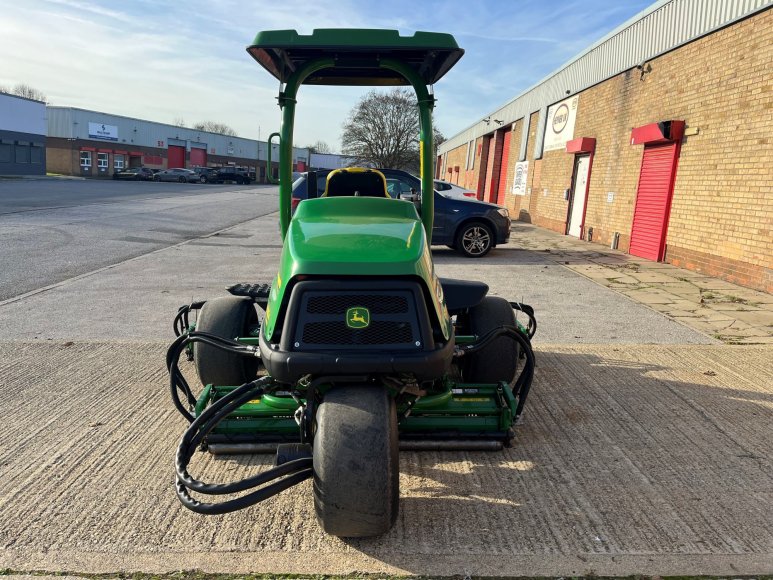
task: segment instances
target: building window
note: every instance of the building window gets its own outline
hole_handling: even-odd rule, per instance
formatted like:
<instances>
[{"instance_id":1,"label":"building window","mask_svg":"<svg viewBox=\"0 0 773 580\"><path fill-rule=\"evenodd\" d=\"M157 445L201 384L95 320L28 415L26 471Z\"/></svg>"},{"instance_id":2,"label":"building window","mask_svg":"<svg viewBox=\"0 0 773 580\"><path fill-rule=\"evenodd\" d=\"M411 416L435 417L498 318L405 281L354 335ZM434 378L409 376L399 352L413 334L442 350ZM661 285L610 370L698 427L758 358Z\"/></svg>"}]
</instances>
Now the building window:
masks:
<instances>
[{"instance_id":1,"label":"building window","mask_svg":"<svg viewBox=\"0 0 773 580\"><path fill-rule=\"evenodd\" d=\"M43 160L43 148L39 146L32 146L30 150L30 157L31 163L36 164L41 164Z\"/></svg>"},{"instance_id":2,"label":"building window","mask_svg":"<svg viewBox=\"0 0 773 580\"><path fill-rule=\"evenodd\" d=\"M30 162L30 147L27 145L21 145L17 144L15 148L15 159L18 164Z\"/></svg>"},{"instance_id":3,"label":"building window","mask_svg":"<svg viewBox=\"0 0 773 580\"><path fill-rule=\"evenodd\" d=\"M87 151L80 151L80 165L83 167L91 167L92 163L92 159L91 152Z\"/></svg>"},{"instance_id":4,"label":"building window","mask_svg":"<svg viewBox=\"0 0 773 580\"><path fill-rule=\"evenodd\" d=\"M124 156L122 155L114 155L114 168L117 169L123 169L124 167Z\"/></svg>"},{"instance_id":5,"label":"building window","mask_svg":"<svg viewBox=\"0 0 773 580\"><path fill-rule=\"evenodd\" d=\"M108 161L109 163L108 154L106 153L99 153L97 154L98 168L108 168Z\"/></svg>"},{"instance_id":6,"label":"building window","mask_svg":"<svg viewBox=\"0 0 773 580\"><path fill-rule=\"evenodd\" d=\"M11 144L0 144L0 162L5 163L11 163Z\"/></svg>"}]
</instances>

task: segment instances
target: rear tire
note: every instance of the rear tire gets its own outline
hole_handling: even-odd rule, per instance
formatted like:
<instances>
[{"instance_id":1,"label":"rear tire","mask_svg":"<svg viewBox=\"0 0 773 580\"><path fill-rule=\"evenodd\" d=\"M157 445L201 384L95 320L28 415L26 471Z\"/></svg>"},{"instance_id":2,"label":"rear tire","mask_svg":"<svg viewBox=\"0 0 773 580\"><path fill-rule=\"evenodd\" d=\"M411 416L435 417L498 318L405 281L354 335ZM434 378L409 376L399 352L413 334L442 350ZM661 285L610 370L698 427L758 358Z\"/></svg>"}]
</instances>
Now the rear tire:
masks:
<instances>
[{"instance_id":1,"label":"rear tire","mask_svg":"<svg viewBox=\"0 0 773 580\"><path fill-rule=\"evenodd\" d=\"M326 394L316 414L316 431L313 444L314 488L315 511L322 528L329 534L341 537L364 537L377 536L387 532L396 521L399 507L399 464L397 418L395 402L384 387L360 387L335 387Z\"/></svg>"},{"instance_id":2,"label":"rear tire","mask_svg":"<svg viewBox=\"0 0 773 580\"><path fill-rule=\"evenodd\" d=\"M259 364L258 359L231 353L197 341L194 345L194 362L200 379L203 385L212 384L220 386L238 386L257 378ZM200 311L196 325L196 330L211 333L223 338L231 339L250 335L250 328L258 323L257 313L251 299L246 297L226 296L207 301Z\"/></svg>"},{"instance_id":3,"label":"rear tire","mask_svg":"<svg viewBox=\"0 0 773 580\"><path fill-rule=\"evenodd\" d=\"M512 385L516 377L519 354L518 344L512 339L505 337L501 337L492 341L481 351L468 355L463 374L466 381L474 383L495 383L504 381ZM487 296L481 303L470 309L468 317L470 333L482 337L490 331L501 326L516 326L514 310L504 298L493 296Z\"/></svg>"}]
</instances>

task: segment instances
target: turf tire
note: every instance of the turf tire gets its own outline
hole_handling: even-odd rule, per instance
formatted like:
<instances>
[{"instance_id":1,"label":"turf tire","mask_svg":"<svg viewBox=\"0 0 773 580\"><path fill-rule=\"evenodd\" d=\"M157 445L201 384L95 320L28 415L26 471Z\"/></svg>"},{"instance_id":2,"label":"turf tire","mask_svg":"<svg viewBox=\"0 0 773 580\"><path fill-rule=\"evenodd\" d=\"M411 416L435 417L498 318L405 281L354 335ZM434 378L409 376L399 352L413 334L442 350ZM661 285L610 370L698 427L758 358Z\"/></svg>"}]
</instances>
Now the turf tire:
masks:
<instances>
[{"instance_id":1,"label":"turf tire","mask_svg":"<svg viewBox=\"0 0 773 580\"><path fill-rule=\"evenodd\" d=\"M233 339L238 336L249 336L250 327L258 323L257 313L252 300L246 297L228 296L207 301L201 309L196 324L196 330L211 333L224 338ZM200 379L203 385L212 384L222 386L238 386L256 378L259 364L258 359L234 354L203 343L194 343L194 361Z\"/></svg>"},{"instance_id":2,"label":"turf tire","mask_svg":"<svg viewBox=\"0 0 773 580\"><path fill-rule=\"evenodd\" d=\"M474 383L494 383L502 381L512 384L516 377L519 354L518 344L510 338L500 337L489 343L486 347L479 351L468 355L463 373L466 381ZM481 303L470 309L468 317L470 333L481 337L497 327L516 325L514 312L508 301L503 298L494 296L487 296Z\"/></svg>"},{"instance_id":3,"label":"turf tire","mask_svg":"<svg viewBox=\"0 0 773 580\"><path fill-rule=\"evenodd\" d=\"M371 537L383 534L391 528L397 518L399 506L399 468L397 414L394 400L383 387L334 387L325 395L316 415L316 430L313 443L314 488L314 501L317 518L326 533L339 537Z\"/></svg>"}]
</instances>

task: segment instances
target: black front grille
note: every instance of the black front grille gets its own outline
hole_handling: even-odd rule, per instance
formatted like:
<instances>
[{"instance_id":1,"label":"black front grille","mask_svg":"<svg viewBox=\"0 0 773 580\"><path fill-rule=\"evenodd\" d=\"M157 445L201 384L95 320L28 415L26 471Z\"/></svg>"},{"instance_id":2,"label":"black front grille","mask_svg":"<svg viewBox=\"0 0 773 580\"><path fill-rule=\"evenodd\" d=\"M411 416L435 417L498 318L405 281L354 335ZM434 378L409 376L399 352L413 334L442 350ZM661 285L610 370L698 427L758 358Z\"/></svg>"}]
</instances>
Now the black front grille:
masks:
<instances>
[{"instance_id":1,"label":"black front grille","mask_svg":"<svg viewBox=\"0 0 773 580\"><path fill-rule=\"evenodd\" d=\"M288 350L335 350L341 352L367 350L423 350L425 346L424 333L429 335L430 331L426 329L426 308L419 285L414 282L385 282L379 283L371 282L366 285L351 285L343 289L343 283L324 283L320 282L300 283L293 292L292 304L296 314L285 331L289 331L289 336L283 337L282 342ZM364 328L351 328L347 322L347 315L354 308L367 310L367 323Z\"/></svg>"},{"instance_id":2,"label":"black front grille","mask_svg":"<svg viewBox=\"0 0 773 580\"><path fill-rule=\"evenodd\" d=\"M324 322L309 322L303 326L302 343L309 345L363 345L410 344L414 343L412 326L409 322L389 321L373 321L367 328L355 330L347 327L344 321L328 321Z\"/></svg>"},{"instance_id":3,"label":"black front grille","mask_svg":"<svg viewBox=\"0 0 773 580\"><path fill-rule=\"evenodd\" d=\"M349 307L356 306L368 308L372 314L389 314L406 313L409 309L408 301L405 296L362 294L335 294L317 295L309 297L307 308L308 314L344 314Z\"/></svg>"}]
</instances>

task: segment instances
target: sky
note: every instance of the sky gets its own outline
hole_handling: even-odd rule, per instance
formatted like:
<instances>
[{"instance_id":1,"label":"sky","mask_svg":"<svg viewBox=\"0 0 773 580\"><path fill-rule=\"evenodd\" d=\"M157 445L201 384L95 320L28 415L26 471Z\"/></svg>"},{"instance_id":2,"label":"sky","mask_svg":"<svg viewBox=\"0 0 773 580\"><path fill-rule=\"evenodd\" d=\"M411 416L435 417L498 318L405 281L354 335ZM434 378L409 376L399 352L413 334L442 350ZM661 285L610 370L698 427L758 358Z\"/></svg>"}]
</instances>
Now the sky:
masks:
<instances>
[{"instance_id":1,"label":"sky","mask_svg":"<svg viewBox=\"0 0 773 580\"><path fill-rule=\"evenodd\" d=\"M259 30L294 29L308 35L315 28L395 28L405 35L421 30L452 33L466 53L459 63L435 87L435 124L449 138L528 88L653 2L649 0L272 0L190 0L169 2L162 0L0 0L0 86L10 87L23 82L43 92L52 105L76 107L165 123L181 119L189 126L200 121L216 121L232 126L239 136L265 140L270 133L279 130L278 83L244 51ZM295 145L302 147L321 140L340 151L341 127L354 105L370 89L359 87L302 87L299 92L295 128Z\"/></svg>"}]
</instances>

